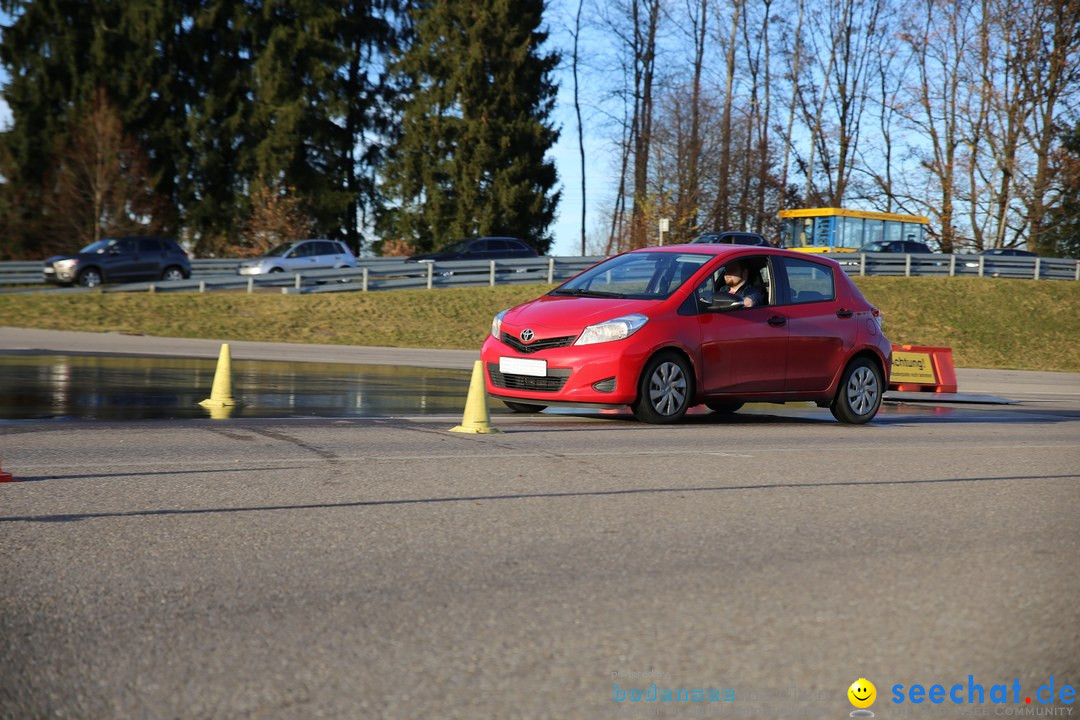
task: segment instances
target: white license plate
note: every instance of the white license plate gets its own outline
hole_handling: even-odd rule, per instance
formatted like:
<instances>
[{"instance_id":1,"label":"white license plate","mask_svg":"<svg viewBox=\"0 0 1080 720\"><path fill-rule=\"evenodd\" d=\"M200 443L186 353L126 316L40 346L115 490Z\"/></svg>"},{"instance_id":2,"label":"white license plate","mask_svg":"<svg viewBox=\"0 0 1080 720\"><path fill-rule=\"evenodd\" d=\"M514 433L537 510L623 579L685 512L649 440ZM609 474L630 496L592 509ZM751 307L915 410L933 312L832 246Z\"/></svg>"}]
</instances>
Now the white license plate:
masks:
<instances>
[{"instance_id":1,"label":"white license plate","mask_svg":"<svg viewBox=\"0 0 1080 720\"><path fill-rule=\"evenodd\" d=\"M508 357L500 357L500 372L507 374L525 375L539 377L545 377L547 374L547 366L546 361Z\"/></svg>"}]
</instances>

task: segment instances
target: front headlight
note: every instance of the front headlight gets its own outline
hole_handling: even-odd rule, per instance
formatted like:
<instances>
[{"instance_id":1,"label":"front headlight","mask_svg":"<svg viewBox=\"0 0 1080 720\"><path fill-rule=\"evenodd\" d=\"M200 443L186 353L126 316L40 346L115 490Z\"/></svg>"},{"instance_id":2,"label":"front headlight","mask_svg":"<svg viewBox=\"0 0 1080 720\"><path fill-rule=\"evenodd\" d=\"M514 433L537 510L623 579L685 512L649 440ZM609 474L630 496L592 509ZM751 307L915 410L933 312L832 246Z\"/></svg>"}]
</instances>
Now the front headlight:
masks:
<instances>
[{"instance_id":1,"label":"front headlight","mask_svg":"<svg viewBox=\"0 0 1080 720\"><path fill-rule=\"evenodd\" d=\"M497 339L501 339L501 327L502 321L508 310L504 310L494 316L491 327L491 336Z\"/></svg>"},{"instance_id":2,"label":"front headlight","mask_svg":"<svg viewBox=\"0 0 1080 720\"><path fill-rule=\"evenodd\" d=\"M649 320L646 316L638 314L632 314L613 319L599 324L587 326L574 344L583 345L601 343L625 339L641 328Z\"/></svg>"},{"instance_id":3,"label":"front headlight","mask_svg":"<svg viewBox=\"0 0 1080 720\"><path fill-rule=\"evenodd\" d=\"M76 267L78 263L78 259L67 259L54 262L53 265L56 270L66 272L70 271Z\"/></svg>"}]
</instances>

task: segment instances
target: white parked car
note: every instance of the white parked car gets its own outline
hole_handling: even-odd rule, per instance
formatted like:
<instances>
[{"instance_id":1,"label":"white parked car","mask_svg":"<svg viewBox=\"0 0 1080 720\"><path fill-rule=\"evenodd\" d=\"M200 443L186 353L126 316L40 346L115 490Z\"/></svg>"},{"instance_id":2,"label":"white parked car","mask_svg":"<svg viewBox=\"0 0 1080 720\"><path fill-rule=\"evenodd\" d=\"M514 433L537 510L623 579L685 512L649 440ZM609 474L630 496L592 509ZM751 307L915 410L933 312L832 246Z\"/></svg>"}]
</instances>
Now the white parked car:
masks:
<instances>
[{"instance_id":1,"label":"white parked car","mask_svg":"<svg viewBox=\"0 0 1080 720\"><path fill-rule=\"evenodd\" d=\"M356 268L357 264L356 258L342 241L315 239L307 239L283 243L275 247L262 257L242 261L237 268L238 275L251 275L282 272L299 272L320 269Z\"/></svg>"}]
</instances>

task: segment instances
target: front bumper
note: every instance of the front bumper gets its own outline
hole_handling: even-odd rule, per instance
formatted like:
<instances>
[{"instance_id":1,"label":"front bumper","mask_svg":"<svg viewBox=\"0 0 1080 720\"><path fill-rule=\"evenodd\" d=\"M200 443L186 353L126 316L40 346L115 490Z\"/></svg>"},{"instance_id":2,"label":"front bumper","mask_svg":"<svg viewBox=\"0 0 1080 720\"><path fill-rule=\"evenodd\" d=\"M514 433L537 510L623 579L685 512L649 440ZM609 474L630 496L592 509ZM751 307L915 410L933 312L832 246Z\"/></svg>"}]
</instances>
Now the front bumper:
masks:
<instances>
[{"instance_id":1,"label":"front bumper","mask_svg":"<svg viewBox=\"0 0 1080 720\"><path fill-rule=\"evenodd\" d=\"M77 275L77 270L73 268L69 270L59 270L51 266L47 266L43 268L43 281L47 283L60 284L65 284L74 282Z\"/></svg>"},{"instance_id":2,"label":"front bumper","mask_svg":"<svg viewBox=\"0 0 1080 720\"><path fill-rule=\"evenodd\" d=\"M520 353L501 341L489 335L481 350L486 389L489 395L511 400L528 400L538 404L626 405L636 401L639 372L646 358L644 352L639 352L630 339L592 345L561 347L530 354ZM501 358L524 361L530 372L538 372L537 363L543 362L542 374L528 374L501 366Z\"/></svg>"}]
</instances>

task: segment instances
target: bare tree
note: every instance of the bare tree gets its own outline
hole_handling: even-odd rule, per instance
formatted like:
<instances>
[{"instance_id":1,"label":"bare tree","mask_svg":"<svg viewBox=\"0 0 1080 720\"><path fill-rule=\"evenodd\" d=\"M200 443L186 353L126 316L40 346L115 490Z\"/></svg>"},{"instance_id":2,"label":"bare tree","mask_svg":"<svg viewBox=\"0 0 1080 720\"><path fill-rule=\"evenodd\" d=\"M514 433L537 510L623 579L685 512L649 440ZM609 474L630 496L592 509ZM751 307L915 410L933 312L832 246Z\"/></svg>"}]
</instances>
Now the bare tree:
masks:
<instances>
[{"instance_id":1,"label":"bare tree","mask_svg":"<svg viewBox=\"0 0 1080 720\"><path fill-rule=\"evenodd\" d=\"M978 38L978 8L972 0L959 0L946 4L933 0L923 0L907 20L901 39L910 52L916 80L905 117L907 122L924 140L925 150L916 150L929 183L920 189L926 210L937 230L938 240L943 252L953 252L957 245L956 208L958 175L965 134L969 144L981 134L977 118L974 125L970 123L980 88L967 80L975 57L973 44ZM932 189L938 196L933 200L928 192Z\"/></svg>"},{"instance_id":2,"label":"bare tree","mask_svg":"<svg viewBox=\"0 0 1080 720\"><path fill-rule=\"evenodd\" d=\"M717 229L726 229L731 227L731 195L732 129L732 110L734 102L734 85L736 70L736 47L739 34L740 14L745 0L731 0L730 31L721 39L724 43L725 58L724 91L721 118L721 132L718 189L711 215L713 227Z\"/></svg>"},{"instance_id":3,"label":"bare tree","mask_svg":"<svg viewBox=\"0 0 1080 720\"><path fill-rule=\"evenodd\" d=\"M688 101L690 112L690 123L686 144L680 144L678 167L680 171L674 212L675 226L673 232L673 241L687 240L699 230L701 203L701 167L703 140L702 135L702 106L703 94L702 81L706 44L709 6L707 0L687 1L687 15L693 51L692 56L692 80L690 97ZM682 104L675 104L678 109Z\"/></svg>"},{"instance_id":4,"label":"bare tree","mask_svg":"<svg viewBox=\"0 0 1080 720\"><path fill-rule=\"evenodd\" d=\"M1053 250L1053 241L1044 243L1042 238L1049 209L1057 205L1060 197L1051 160L1059 141L1058 107L1069 104L1077 97L1080 66L1076 58L1080 50L1080 3L1075 0L1044 0L1039 2L1014 4L1012 9L1022 26L1018 34L1021 49L1017 61L1022 86L1030 97L1031 121L1024 126L1025 143L1034 155L1034 173L1030 173L1028 163L1018 167L1026 177L1028 190L1023 199L1030 234L1028 248L1046 254Z\"/></svg>"},{"instance_id":5,"label":"bare tree","mask_svg":"<svg viewBox=\"0 0 1080 720\"><path fill-rule=\"evenodd\" d=\"M783 193L787 194L789 179L789 163L793 147L793 139L794 123L799 105L799 92L803 42L802 43L803 22L806 0L797 0L796 24L791 36L791 45L786 47L787 65L787 73L786 77L790 84L791 90L786 127L782 140L784 148L780 182Z\"/></svg>"},{"instance_id":6,"label":"bare tree","mask_svg":"<svg viewBox=\"0 0 1080 720\"><path fill-rule=\"evenodd\" d=\"M245 244L230 247L231 252L241 257L250 257L264 254L277 244L307 237L313 225L311 218L302 208L293 188L279 183L260 183L252 194L252 213L248 219L242 235Z\"/></svg>"},{"instance_id":7,"label":"bare tree","mask_svg":"<svg viewBox=\"0 0 1080 720\"><path fill-rule=\"evenodd\" d=\"M587 220L586 189L586 160L583 127L579 89L579 76L578 72L579 58L579 45L582 23L582 15L584 0L579 0L573 33L572 72L574 91L574 106L577 120L578 142L581 165L581 200L582 204L581 215L581 254L586 255L586 224Z\"/></svg>"},{"instance_id":8,"label":"bare tree","mask_svg":"<svg viewBox=\"0 0 1080 720\"><path fill-rule=\"evenodd\" d=\"M160 232L166 206L155 191L146 156L132 138L125 134L118 114L110 103L104 91L98 90L88 108L73 114L75 125L47 175L43 223L60 249L70 249L73 244L84 245L108 236Z\"/></svg>"}]
</instances>

